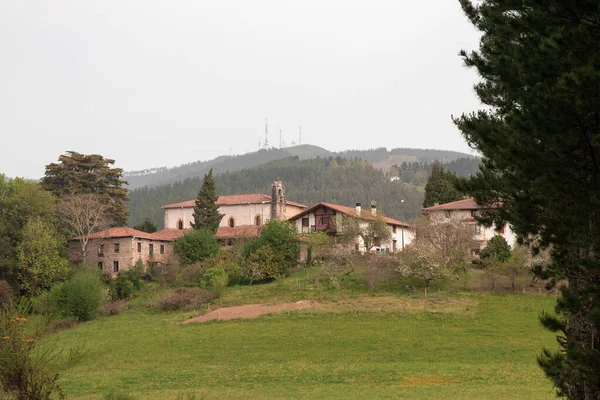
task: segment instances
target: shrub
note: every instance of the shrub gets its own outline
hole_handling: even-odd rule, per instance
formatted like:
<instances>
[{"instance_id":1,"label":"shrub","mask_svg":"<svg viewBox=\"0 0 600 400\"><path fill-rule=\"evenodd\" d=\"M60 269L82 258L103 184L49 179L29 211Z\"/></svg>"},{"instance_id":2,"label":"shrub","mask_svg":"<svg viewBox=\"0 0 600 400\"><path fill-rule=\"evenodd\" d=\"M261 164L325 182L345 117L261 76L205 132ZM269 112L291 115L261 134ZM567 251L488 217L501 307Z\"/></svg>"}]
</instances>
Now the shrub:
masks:
<instances>
[{"instance_id":1,"label":"shrub","mask_svg":"<svg viewBox=\"0 0 600 400\"><path fill-rule=\"evenodd\" d=\"M201 262L213 255L218 253L220 249L220 245L213 232L207 229L202 229L198 230L194 230L177 240L174 244L174 251L182 264L187 265Z\"/></svg>"},{"instance_id":2,"label":"shrub","mask_svg":"<svg viewBox=\"0 0 600 400\"><path fill-rule=\"evenodd\" d=\"M12 288L11 287L6 280L0 280L0 308L7 306L11 301L13 296Z\"/></svg>"},{"instance_id":3,"label":"shrub","mask_svg":"<svg viewBox=\"0 0 600 400\"><path fill-rule=\"evenodd\" d=\"M150 265L148 272L148 276L152 279L151 280L159 282L160 286L163 287L175 283L181 270L181 268L178 264L158 265L154 263Z\"/></svg>"},{"instance_id":4,"label":"shrub","mask_svg":"<svg viewBox=\"0 0 600 400\"><path fill-rule=\"evenodd\" d=\"M158 307L165 311L170 311L181 310L183 311L197 309L211 300L215 298L215 294L210 291L198 288L181 288L173 290L173 292L157 301L148 304L149 307Z\"/></svg>"},{"instance_id":5,"label":"shrub","mask_svg":"<svg viewBox=\"0 0 600 400\"><path fill-rule=\"evenodd\" d=\"M244 264L242 270L242 276L246 281L253 282L258 282L262 281L273 280L282 275L286 272L281 255L275 253L269 245L264 245L264 246L256 250L252 253Z\"/></svg>"},{"instance_id":6,"label":"shrub","mask_svg":"<svg viewBox=\"0 0 600 400\"><path fill-rule=\"evenodd\" d=\"M228 284L228 276L226 272L221 268L217 267L212 268L208 269L203 277L202 285L206 288L212 288L215 293L217 297L221 298L222 293L224 289Z\"/></svg>"},{"instance_id":7,"label":"shrub","mask_svg":"<svg viewBox=\"0 0 600 400\"><path fill-rule=\"evenodd\" d=\"M74 349L69 352L64 352L53 343L42 339L48 330L48 326L40 325L32 325L28 318L31 308L22 302L16 305L12 304L0 310L0 398L5 399L34 400L47 400L58 397L64 398L63 394L58 382L63 372L75 363L80 358L80 349Z\"/></svg>"},{"instance_id":8,"label":"shrub","mask_svg":"<svg viewBox=\"0 0 600 400\"><path fill-rule=\"evenodd\" d=\"M271 250L280 260L284 271L288 271L293 266L297 264L299 252L299 244L297 238L296 226L284 221L270 220L262 229L259 237L249 241L244 248L244 256L247 260L256 252L268 245Z\"/></svg>"},{"instance_id":9,"label":"shrub","mask_svg":"<svg viewBox=\"0 0 600 400\"><path fill-rule=\"evenodd\" d=\"M61 311L53 295L49 291L45 291L33 299L33 311L40 315L47 315L51 316L60 315Z\"/></svg>"},{"instance_id":10,"label":"shrub","mask_svg":"<svg viewBox=\"0 0 600 400\"><path fill-rule=\"evenodd\" d=\"M181 266L177 276L177 280L175 283L181 286L187 285L191 285L196 286L200 283L205 272L206 268L203 264L197 263L193 264Z\"/></svg>"},{"instance_id":11,"label":"shrub","mask_svg":"<svg viewBox=\"0 0 600 400\"><path fill-rule=\"evenodd\" d=\"M61 312L64 317L74 317L82 321L86 321L94 318L100 310L103 297L103 286L98 275L95 271L77 272L71 279L53 288L51 294Z\"/></svg>"},{"instance_id":12,"label":"shrub","mask_svg":"<svg viewBox=\"0 0 600 400\"><path fill-rule=\"evenodd\" d=\"M229 283L238 283L241 279L241 275L240 266L241 260L240 255L233 250L229 250L225 251L222 251L206 260L204 264L210 268L214 268L215 267L223 269L226 273L229 279Z\"/></svg>"}]
</instances>

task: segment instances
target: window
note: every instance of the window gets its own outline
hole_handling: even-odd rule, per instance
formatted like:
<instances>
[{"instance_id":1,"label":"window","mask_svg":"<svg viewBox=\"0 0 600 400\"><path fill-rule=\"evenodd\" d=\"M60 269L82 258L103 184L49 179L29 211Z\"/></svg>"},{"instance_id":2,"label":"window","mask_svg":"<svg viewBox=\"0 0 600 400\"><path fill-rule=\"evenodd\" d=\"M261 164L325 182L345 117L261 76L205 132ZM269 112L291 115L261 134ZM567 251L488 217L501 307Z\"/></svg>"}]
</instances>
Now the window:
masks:
<instances>
[{"instance_id":1,"label":"window","mask_svg":"<svg viewBox=\"0 0 600 400\"><path fill-rule=\"evenodd\" d=\"M103 262L98 262L98 264L97 264L99 269L102 270L103 268Z\"/></svg>"},{"instance_id":2,"label":"window","mask_svg":"<svg viewBox=\"0 0 600 400\"><path fill-rule=\"evenodd\" d=\"M321 225L329 225L330 223L330 217L328 216L322 216L321 219Z\"/></svg>"},{"instance_id":3,"label":"window","mask_svg":"<svg viewBox=\"0 0 600 400\"><path fill-rule=\"evenodd\" d=\"M499 228L498 233L503 235L504 233L505 235L506 225L507 224L504 224Z\"/></svg>"},{"instance_id":4,"label":"window","mask_svg":"<svg viewBox=\"0 0 600 400\"><path fill-rule=\"evenodd\" d=\"M477 210L471 210L471 217L476 217L477 215Z\"/></svg>"},{"instance_id":5,"label":"window","mask_svg":"<svg viewBox=\"0 0 600 400\"><path fill-rule=\"evenodd\" d=\"M149 253L152 254L153 254L153 244L151 244L153 243L149 244Z\"/></svg>"},{"instance_id":6,"label":"window","mask_svg":"<svg viewBox=\"0 0 600 400\"><path fill-rule=\"evenodd\" d=\"M137 244L137 251L141 253L142 249L142 244L143 243L139 242Z\"/></svg>"},{"instance_id":7,"label":"window","mask_svg":"<svg viewBox=\"0 0 600 400\"><path fill-rule=\"evenodd\" d=\"M113 272L118 272L119 270L119 261L113 261Z\"/></svg>"},{"instance_id":8,"label":"window","mask_svg":"<svg viewBox=\"0 0 600 400\"><path fill-rule=\"evenodd\" d=\"M256 226L260 226L261 224L261 217L260 215L256 215L255 218L255 224Z\"/></svg>"},{"instance_id":9,"label":"window","mask_svg":"<svg viewBox=\"0 0 600 400\"><path fill-rule=\"evenodd\" d=\"M165 246L161 244L160 247L160 254L164 254L165 248L163 247Z\"/></svg>"},{"instance_id":10,"label":"window","mask_svg":"<svg viewBox=\"0 0 600 400\"><path fill-rule=\"evenodd\" d=\"M450 210L446 210L445 212L445 216L446 218L450 218L451 216L451 212Z\"/></svg>"},{"instance_id":11,"label":"window","mask_svg":"<svg viewBox=\"0 0 600 400\"><path fill-rule=\"evenodd\" d=\"M303 217L302 220L302 227L309 227L309 218L307 217Z\"/></svg>"},{"instance_id":12,"label":"window","mask_svg":"<svg viewBox=\"0 0 600 400\"><path fill-rule=\"evenodd\" d=\"M120 244L118 243L114 243L114 251L115 253L119 253L120 251Z\"/></svg>"},{"instance_id":13,"label":"window","mask_svg":"<svg viewBox=\"0 0 600 400\"><path fill-rule=\"evenodd\" d=\"M381 247L381 238L377 237L375 237L373 241L374 246L379 247Z\"/></svg>"},{"instance_id":14,"label":"window","mask_svg":"<svg viewBox=\"0 0 600 400\"><path fill-rule=\"evenodd\" d=\"M183 230L183 220L181 219L179 219L177 223L177 227L179 230Z\"/></svg>"},{"instance_id":15,"label":"window","mask_svg":"<svg viewBox=\"0 0 600 400\"><path fill-rule=\"evenodd\" d=\"M392 230L393 233L397 233L397 226L395 225L393 225Z\"/></svg>"},{"instance_id":16,"label":"window","mask_svg":"<svg viewBox=\"0 0 600 400\"><path fill-rule=\"evenodd\" d=\"M233 228L234 226L235 228L235 221L233 217L230 217L228 223L229 227Z\"/></svg>"},{"instance_id":17,"label":"window","mask_svg":"<svg viewBox=\"0 0 600 400\"><path fill-rule=\"evenodd\" d=\"M98 246L98 255L103 255L104 251L104 244L102 244Z\"/></svg>"},{"instance_id":18,"label":"window","mask_svg":"<svg viewBox=\"0 0 600 400\"><path fill-rule=\"evenodd\" d=\"M482 233L482 227L479 223L477 226L476 224L476 234L478 234L478 235Z\"/></svg>"}]
</instances>

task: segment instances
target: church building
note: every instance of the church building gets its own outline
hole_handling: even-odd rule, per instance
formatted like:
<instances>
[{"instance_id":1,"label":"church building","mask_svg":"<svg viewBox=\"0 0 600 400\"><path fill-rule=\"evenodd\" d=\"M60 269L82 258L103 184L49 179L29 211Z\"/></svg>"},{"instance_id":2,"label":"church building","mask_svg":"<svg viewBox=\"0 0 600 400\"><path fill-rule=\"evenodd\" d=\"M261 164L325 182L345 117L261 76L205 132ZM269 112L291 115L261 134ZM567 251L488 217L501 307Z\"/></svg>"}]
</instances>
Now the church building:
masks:
<instances>
[{"instance_id":1,"label":"church building","mask_svg":"<svg viewBox=\"0 0 600 400\"><path fill-rule=\"evenodd\" d=\"M271 186L271 195L257 193L236 195L219 196L216 204L220 213L224 215L220 223L216 236L221 239L239 238L257 236L260 227L272 219L286 220L306 209L305 205L287 200L285 196L285 188L283 183L278 177ZM164 224L165 230L178 230L184 232L191 228L190 224L193 220L195 200L181 202L162 206L164 210Z\"/></svg>"}]
</instances>

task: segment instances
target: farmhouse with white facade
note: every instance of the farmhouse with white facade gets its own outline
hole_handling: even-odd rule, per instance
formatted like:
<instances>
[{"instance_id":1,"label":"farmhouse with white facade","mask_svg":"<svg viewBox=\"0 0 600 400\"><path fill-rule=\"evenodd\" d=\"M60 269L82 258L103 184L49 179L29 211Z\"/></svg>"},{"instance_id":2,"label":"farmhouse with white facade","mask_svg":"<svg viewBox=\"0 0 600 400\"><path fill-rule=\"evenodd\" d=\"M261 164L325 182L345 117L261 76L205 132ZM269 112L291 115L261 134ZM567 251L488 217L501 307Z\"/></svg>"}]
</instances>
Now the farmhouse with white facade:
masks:
<instances>
[{"instance_id":1,"label":"farmhouse with white facade","mask_svg":"<svg viewBox=\"0 0 600 400\"><path fill-rule=\"evenodd\" d=\"M377 218L377 208L373 202L371 210L362 210L360 203L356 203L356 207L350 207L321 202L288 219L296 225L298 232L305 233L320 231L333 235L337 234L342 225L342 219L344 216L358 219L367 223ZM400 251L406 246L411 243L415 235L414 228L404 222L383 216L379 218L386 222L391 231L392 237L386 242L376 241L372 251L376 251L395 252ZM361 237L355 237L355 249L362 252L366 251L365 244Z\"/></svg>"},{"instance_id":2,"label":"farmhouse with white facade","mask_svg":"<svg viewBox=\"0 0 600 400\"><path fill-rule=\"evenodd\" d=\"M472 250L473 255L486 245L487 241L496 235L502 236L512 248L515 244L516 236L508 224L499 227L494 225L489 227L482 225L476 218L485 207L480 206L473 198L469 198L444 204L438 204L423 209L423 213L428 216L431 222L452 220L467 224L471 224L475 226L475 232L474 241L478 247Z\"/></svg>"}]
</instances>

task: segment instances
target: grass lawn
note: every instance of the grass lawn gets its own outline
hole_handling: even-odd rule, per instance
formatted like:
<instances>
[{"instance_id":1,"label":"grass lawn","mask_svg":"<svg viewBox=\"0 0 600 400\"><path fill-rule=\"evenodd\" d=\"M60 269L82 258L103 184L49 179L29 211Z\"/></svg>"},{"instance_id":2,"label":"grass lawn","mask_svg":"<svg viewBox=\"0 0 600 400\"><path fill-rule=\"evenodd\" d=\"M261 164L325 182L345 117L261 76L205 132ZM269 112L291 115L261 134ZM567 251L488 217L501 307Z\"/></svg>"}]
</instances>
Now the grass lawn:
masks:
<instances>
[{"instance_id":1,"label":"grass lawn","mask_svg":"<svg viewBox=\"0 0 600 400\"><path fill-rule=\"evenodd\" d=\"M536 364L536 358L543 346L555 347L553 335L543 330L536 319L540 311L552 309L555 299L550 296L433 292L427 301L421 295L409 298L395 286L387 286L373 297L362 289L358 280L349 279L341 290L324 289L310 271L301 271L282 281L264 285L228 288L224 298L225 304L241 304L253 302L295 301L305 299L341 303L343 299L356 299L358 305L318 311L309 310L264 316L253 320L222 321L184 325L176 324L196 313L165 313L146 308L147 297L134 300L130 309L116 316L100 318L59 334L60 343L67 346L83 343L88 353L82 362L65 374L60 382L68 398L95 399L112 390L128 393L139 399L184 399L187 394L195 394L197 399L242 398L246 399L323 398L366 399L376 398L431 399L554 399L552 387ZM361 307L361 301L382 301L383 308Z\"/></svg>"}]
</instances>

